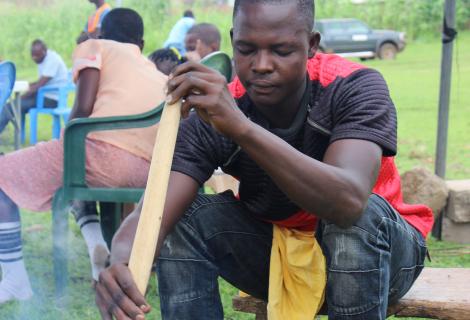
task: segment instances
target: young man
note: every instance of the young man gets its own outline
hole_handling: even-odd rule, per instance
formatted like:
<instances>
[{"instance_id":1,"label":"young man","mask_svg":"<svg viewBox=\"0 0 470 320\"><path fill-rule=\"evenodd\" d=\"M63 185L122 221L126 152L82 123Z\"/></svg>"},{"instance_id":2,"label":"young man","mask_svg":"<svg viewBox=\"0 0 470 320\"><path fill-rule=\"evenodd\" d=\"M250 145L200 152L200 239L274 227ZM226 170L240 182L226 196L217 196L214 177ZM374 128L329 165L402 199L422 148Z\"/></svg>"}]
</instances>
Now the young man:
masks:
<instances>
[{"instance_id":1,"label":"young man","mask_svg":"<svg viewBox=\"0 0 470 320\"><path fill-rule=\"evenodd\" d=\"M21 96L21 111L22 117L32 108L36 107L37 101L37 91L44 86L62 86L67 84L68 78L67 80L68 74L66 66L60 55L56 52L48 48L42 40L36 39L31 43L31 55L32 59L38 66L38 71L39 79L29 85L29 90ZM8 104L2 111L0 115L0 134L12 118L12 105ZM53 108L57 106L58 97L57 93L45 93L44 107L49 108Z\"/></svg>"},{"instance_id":2,"label":"young man","mask_svg":"<svg viewBox=\"0 0 470 320\"><path fill-rule=\"evenodd\" d=\"M194 25L196 22L193 12L190 10L186 10L183 14L182 18L178 20L171 30L168 37L163 46L165 48L175 48L183 57L186 53L184 44L184 40L187 33Z\"/></svg>"},{"instance_id":3,"label":"young man","mask_svg":"<svg viewBox=\"0 0 470 320\"><path fill-rule=\"evenodd\" d=\"M74 62L73 73L77 83L76 99L70 118L123 116L143 113L152 110L164 100L164 88L167 77L157 70L152 62L142 55L143 41L143 21L137 13L131 9L119 8L111 11L103 22L102 39L91 39L79 45L74 52ZM34 211L50 211L54 193L62 186L63 168L63 139L45 142L0 157L0 265L2 272L2 279L0 283L0 305L11 300L25 300L31 297L32 293L22 254L21 228L19 207ZM90 133L86 141L86 160L87 182L90 186L103 187L145 187L157 128L155 124L151 127L128 130L106 131ZM87 245L91 263L93 279L97 280L108 254L108 249L101 233L96 207L82 208L75 207L75 216Z\"/></svg>"},{"instance_id":4,"label":"young man","mask_svg":"<svg viewBox=\"0 0 470 320\"><path fill-rule=\"evenodd\" d=\"M186 35L185 39L186 59L193 61L199 61L203 58L211 53L215 52L220 50L221 41L221 37L220 33L218 29L215 25L207 23L201 23L194 26L190 29Z\"/></svg>"},{"instance_id":5,"label":"young man","mask_svg":"<svg viewBox=\"0 0 470 320\"><path fill-rule=\"evenodd\" d=\"M239 79L228 87L222 76L199 64L189 62L177 67L168 82L169 103L184 97L182 113L186 118L181 124L175 152L156 257L159 293L163 319L223 319L223 313L217 282L218 275L243 291L262 299L267 299L273 224L309 231L315 230L327 262L326 300L330 319L385 319L387 306L405 294L421 271L426 251L424 238L432 226L432 213L425 206L408 206L402 203L398 176L391 157L396 153L396 114L385 83L378 72L332 55L316 54L320 37L313 29L313 0L236 0L234 8L232 38L235 66ZM104 319L142 318L149 308L134 284L126 266L139 214L139 208L124 223L114 238L110 267L101 273L96 300ZM198 195L197 190L218 166L240 180L239 196L235 197L231 192L214 195Z\"/></svg>"},{"instance_id":6,"label":"young man","mask_svg":"<svg viewBox=\"0 0 470 320\"><path fill-rule=\"evenodd\" d=\"M96 39L99 37L103 19L111 10L111 6L103 0L89 0L89 2L95 5L96 9L94 13L90 15L85 26L83 30L77 39L77 44L78 44L89 39Z\"/></svg>"}]
</instances>

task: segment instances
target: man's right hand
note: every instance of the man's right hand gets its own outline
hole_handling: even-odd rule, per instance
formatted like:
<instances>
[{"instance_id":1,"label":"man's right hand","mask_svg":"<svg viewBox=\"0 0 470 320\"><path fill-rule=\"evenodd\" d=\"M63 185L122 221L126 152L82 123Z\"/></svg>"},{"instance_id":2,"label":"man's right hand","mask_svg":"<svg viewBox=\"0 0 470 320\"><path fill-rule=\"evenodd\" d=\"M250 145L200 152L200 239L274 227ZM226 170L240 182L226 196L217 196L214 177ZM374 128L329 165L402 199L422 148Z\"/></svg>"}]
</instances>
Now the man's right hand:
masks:
<instances>
[{"instance_id":1,"label":"man's right hand","mask_svg":"<svg viewBox=\"0 0 470 320\"><path fill-rule=\"evenodd\" d=\"M96 296L95 300L100 312L102 319L107 320L112 320L114 318L119 320L124 319L133 319L140 320L145 319L145 314L149 312L151 308L147 303L144 297L139 291L135 283L128 267L122 263L115 263L100 273L99 281L96 287Z\"/></svg>"}]
</instances>

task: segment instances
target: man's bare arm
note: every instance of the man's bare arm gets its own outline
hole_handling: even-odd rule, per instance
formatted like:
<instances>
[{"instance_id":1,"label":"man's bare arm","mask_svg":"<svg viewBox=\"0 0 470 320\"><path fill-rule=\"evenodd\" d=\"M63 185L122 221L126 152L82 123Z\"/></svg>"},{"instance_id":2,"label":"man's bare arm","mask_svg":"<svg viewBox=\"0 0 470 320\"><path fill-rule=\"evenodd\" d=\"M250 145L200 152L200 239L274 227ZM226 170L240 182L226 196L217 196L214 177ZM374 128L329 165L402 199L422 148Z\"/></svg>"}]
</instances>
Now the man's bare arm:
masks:
<instances>
[{"instance_id":1,"label":"man's bare arm","mask_svg":"<svg viewBox=\"0 0 470 320\"><path fill-rule=\"evenodd\" d=\"M23 97L29 97L36 94L39 89L40 88L46 85L51 79L51 77L49 77L41 76L36 82L30 83L30 85L28 91L23 94Z\"/></svg>"},{"instance_id":2,"label":"man's bare arm","mask_svg":"<svg viewBox=\"0 0 470 320\"><path fill-rule=\"evenodd\" d=\"M111 255L111 266L100 274L100 280L96 288L96 303L99 308L103 319L112 319L113 314L118 319L127 319L126 316L135 319L137 315L146 313L150 310L146 303L145 299L137 289L127 266L130 256L133 241L136 231L142 203L140 203L138 207L132 214L128 216L119 229L113 239ZM198 190L198 183L190 177L177 172L171 172L165 205L163 218L156 253L157 258L164 239L178 221L195 198Z\"/></svg>"}]
</instances>

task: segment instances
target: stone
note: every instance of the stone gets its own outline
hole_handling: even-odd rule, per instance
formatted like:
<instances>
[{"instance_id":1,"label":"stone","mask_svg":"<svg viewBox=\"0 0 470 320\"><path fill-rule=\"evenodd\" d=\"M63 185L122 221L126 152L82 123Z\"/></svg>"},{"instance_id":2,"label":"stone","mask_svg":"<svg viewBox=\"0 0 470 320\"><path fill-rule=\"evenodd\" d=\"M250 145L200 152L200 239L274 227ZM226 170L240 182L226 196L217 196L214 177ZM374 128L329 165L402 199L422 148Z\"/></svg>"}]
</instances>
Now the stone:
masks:
<instances>
[{"instance_id":1,"label":"stone","mask_svg":"<svg viewBox=\"0 0 470 320\"><path fill-rule=\"evenodd\" d=\"M446 213L447 217L451 219L454 223L470 223L470 180L451 180L446 182L449 190L448 205L447 203Z\"/></svg>"},{"instance_id":2,"label":"stone","mask_svg":"<svg viewBox=\"0 0 470 320\"><path fill-rule=\"evenodd\" d=\"M470 244L470 223L455 223L450 219L444 216L442 227L442 240L447 241L454 242L462 244Z\"/></svg>"},{"instance_id":3,"label":"stone","mask_svg":"<svg viewBox=\"0 0 470 320\"><path fill-rule=\"evenodd\" d=\"M401 179L403 198L404 202L410 204L423 204L431 208L435 217L438 217L444 207L445 207L448 195L448 189L444 180L431 172L423 168L415 168L402 174Z\"/></svg>"}]
</instances>

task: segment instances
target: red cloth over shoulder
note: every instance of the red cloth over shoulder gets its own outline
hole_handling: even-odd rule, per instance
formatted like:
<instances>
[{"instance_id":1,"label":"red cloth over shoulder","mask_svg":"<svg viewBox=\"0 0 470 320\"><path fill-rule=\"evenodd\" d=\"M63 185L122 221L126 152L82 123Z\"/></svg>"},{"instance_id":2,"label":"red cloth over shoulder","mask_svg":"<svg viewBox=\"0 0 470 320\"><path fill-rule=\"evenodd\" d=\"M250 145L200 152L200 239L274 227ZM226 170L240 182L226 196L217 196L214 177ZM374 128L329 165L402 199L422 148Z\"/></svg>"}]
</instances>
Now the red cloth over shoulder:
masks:
<instances>
[{"instance_id":1,"label":"red cloth over shoulder","mask_svg":"<svg viewBox=\"0 0 470 320\"><path fill-rule=\"evenodd\" d=\"M427 206L419 204L410 205L403 202L401 187L401 179L394 161L394 157L383 157L379 174L373 192L385 198L399 214L425 237L431 231L434 221L432 210ZM307 61L307 71L311 80L320 82L322 86L326 87L338 77L346 77L355 71L366 67L356 63L354 63L335 55L317 54ZM280 221L270 221L285 227L297 228L303 230L315 230L318 219L313 215L304 211L300 211L286 220ZM230 91L235 98L239 98L243 96L246 91L237 76L228 86Z\"/></svg>"}]
</instances>

